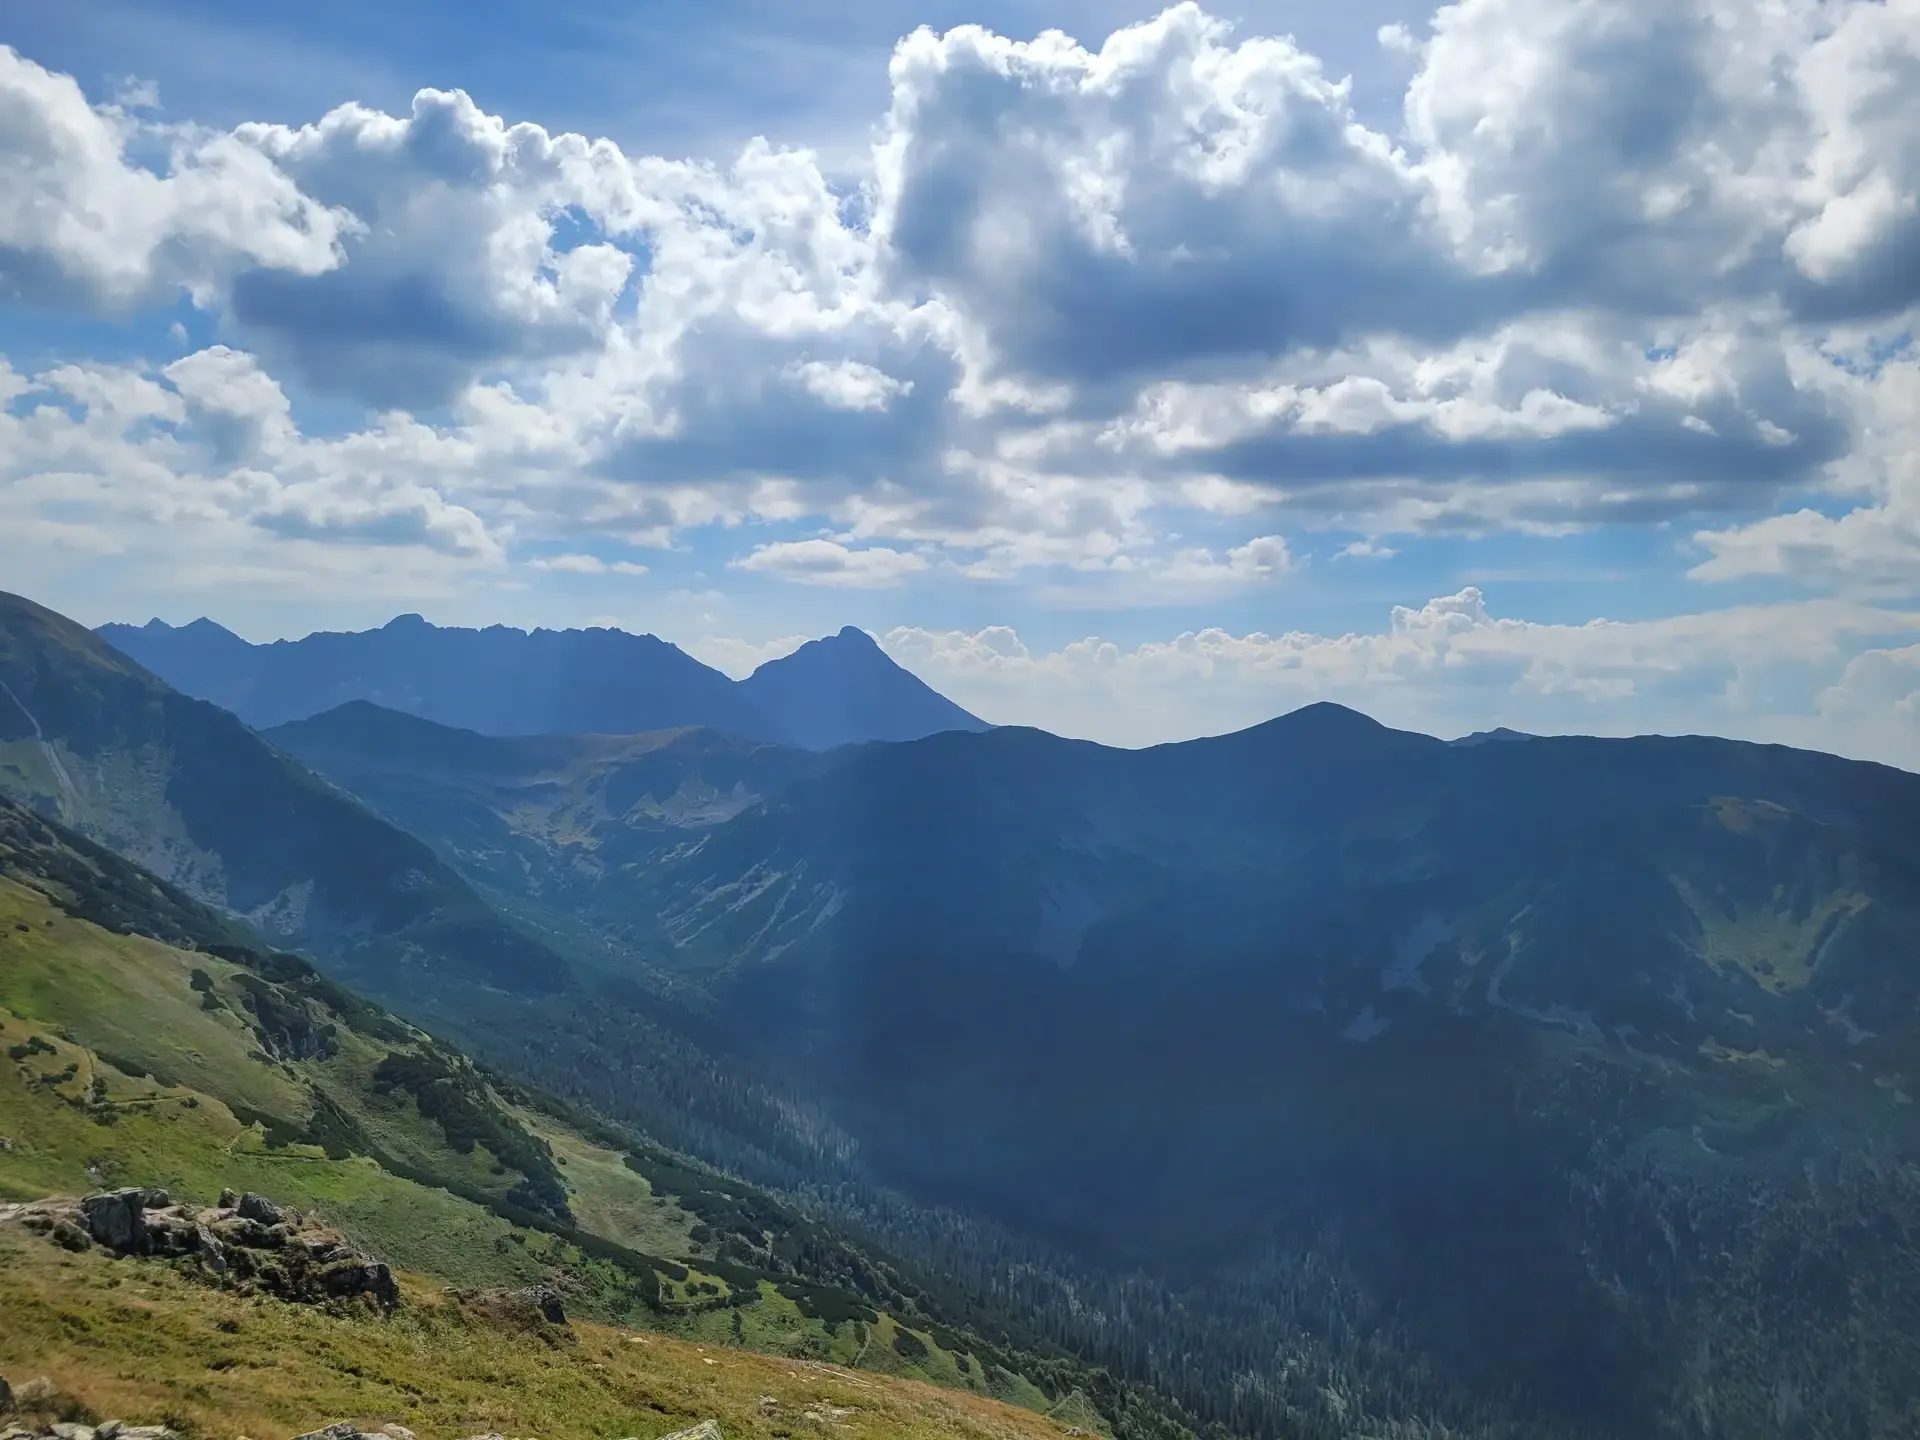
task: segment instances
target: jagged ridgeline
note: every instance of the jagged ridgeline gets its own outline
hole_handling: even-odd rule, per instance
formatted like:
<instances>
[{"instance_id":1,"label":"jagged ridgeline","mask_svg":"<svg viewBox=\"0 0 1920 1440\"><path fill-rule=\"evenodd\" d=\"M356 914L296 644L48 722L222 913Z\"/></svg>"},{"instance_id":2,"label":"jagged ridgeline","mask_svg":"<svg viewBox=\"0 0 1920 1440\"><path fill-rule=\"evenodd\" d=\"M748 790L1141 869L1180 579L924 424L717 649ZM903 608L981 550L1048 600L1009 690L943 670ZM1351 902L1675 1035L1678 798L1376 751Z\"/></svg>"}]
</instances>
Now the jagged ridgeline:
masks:
<instances>
[{"instance_id":1,"label":"jagged ridgeline","mask_svg":"<svg viewBox=\"0 0 1920 1440\"><path fill-rule=\"evenodd\" d=\"M18 804L0 799L0 1201L128 1187L164 1187L174 1204L209 1204L225 1190L251 1191L318 1216L366 1253L467 1296L542 1290L579 1320L659 1331L729 1351L747 1349L934 1381L955 1391L1102 1426L1089 1395L1117 1403L1111 1382L1062 1353L1022 1353L980 1335L905 1268L805 1219L766 1195L490 1071L124 859ZM45 1311L7 1315L25 1293L0 1286L0 1336L25 1336ZM11 1254L23 1274L55 1264L56 1245Z\"/></svg>"}]
</instances>

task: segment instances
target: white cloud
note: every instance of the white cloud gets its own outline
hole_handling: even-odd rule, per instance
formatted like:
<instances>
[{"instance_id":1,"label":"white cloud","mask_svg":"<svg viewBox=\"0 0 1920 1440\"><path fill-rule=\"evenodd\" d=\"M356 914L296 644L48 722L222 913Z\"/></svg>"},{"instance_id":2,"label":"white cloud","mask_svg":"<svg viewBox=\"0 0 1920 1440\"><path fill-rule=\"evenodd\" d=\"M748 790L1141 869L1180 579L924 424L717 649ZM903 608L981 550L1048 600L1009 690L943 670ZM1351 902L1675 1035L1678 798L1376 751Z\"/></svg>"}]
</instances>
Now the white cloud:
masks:
<instances>
[{"instance_id":1,"label":"white cloud","mask_svg":"<svg viewBox=\"0 0 1920 1440\"><path fill-rule=\"evenodd\" d=\"M878 588L896 585L909 575L928 569L928 562L921 554L877 546L853 548L834 540L818 538L762 545L731 563L734 568L803 584L849 588Z\"/></svg>"},{"instance_id":2,"label":"white cloud","mask_svg":"<svg viewBox=\"0 0 1920 1440\"><path fill-rule=\"evenodd\" d=\"M564 553L555 555L537 557L527 562L534 569L566 574L585 575L617 574L627 576L640 576L650 572L646 565L628 561L606 561L597 556L583 553Z\"/></svg>"},{"instance_id":3,"label":"white cloud","mask_svg":"<svg viewBox=\"0 0 1920 1440\"><path fill-rule=\"evenodd\" d=\"M816 636L792 635L765 641L750 641L739 638L707 635L697 640L683 643L682 648L704 663L738 679L749 675L760 665L790 654Z\"/></svg>"},{"instance_id":4,"label":"white cloud","mask_svg":"<svg viewBox=\"0 0 1920 1440\"><path fill-rule=\"evenodd\" d=\"M1920 636L1920 614L1835 601L1742 607L1648 621L1553 624L1495 616L1480 591L1471 587L1416 607L1394 607L1384 632L1245 634L1209 629L1127 647L1091 636L1044 654L1033 652L1006 626L974 633L899 627L880 637L887 650L962 704L1003 723L1035 723L1108 742L1135 745L1236 729L1317 699L1342 700L1389 722L1433 733L1458 733L1502 723L1526 730L1613 733L1698 729L1796 743L1822 738L1828 747L1920 766L1920 734L1870 697L1847 712L1820 698L1832 683L1854 696L1867 696L1865 671L1841 667L1877 639Z\"/></svg>"},{"instance_id":5,"label":"white cloud","mask_svg":"<svg viewBox=\"0 0 1920 1440\"><path fill-rule=\"evenodd\" d=\"M1920 731L1920 644L1901 648L1868 650L1852 658L1837 683L1821 693L1818 704L1823 714L1838 718L1880 719Z\"/></svg>"},{"instance_id":6,"label":"white cloud","mask_svg":"<svg viewBox=\"0 0 1920 1440\"><path fill-rule=\"evenodd\" d=\"M912 392L912 382L898 380L872 366L849 360L833 363L809 361L790 367L789 372L805 389L833 408L844 410L884 410L893 397Z\"/></svg>"},{"instance_id":7,"label":"white cloud","mask_svg":"<svg viewBox=\"0 0 1920 1440\"><path fill-rule=\"evenodd\" d=\"M1694 539L1710 556L1691 571L1695 578L1711 582L1773 576L1822 587L1920 593L1920 353L1915 352L1909 330L1894 339L1870 331L1839 357L1846 364L1832 369L1823 382L1844 393L1858 425L1858 439L1849 454L1830 468L1831 487L1840 497L1865 495L1867 501L1836 513L1804 506L1746 524L1697 532Z\"/></svg>"},{"instance_id":8,"label":"white cloud","mask_svg":"<svg viewBox=\"0 0 1920 1440\"><path fill-rule=\"evenodd\" d=\"M1359 559L1392 559L1400 552L1391 547L1383 545L1372 536L1347 543L1336 552L1336 558Z\"/></svg>"},{"instance_id":9,"label":"white cloud","mask_svg":"<svg viewBox=\"0 0 1920 1440\"><path fill-rule=\"evenodd\" d=\"M259 153L228 135L180 131L167 135L167 165L158 171L134 163L127 151L134 124L116 110L91 106L73 79L47 71L0 44L0 284L0 292L43 302L65 296L90 305L120 308L167 297L167 290L183 286L203 295L236 269L257 268L311 277L337 267L353 217L317 203Z\"/></svg>"},{"instance_id":10,"label":"white cloud","mask_svg":"<svg viewBox=\"0 0 1920 1440\"><path fill-rule=\"evenodd\" d=\"M472 446L397 415L335 439L301 435L284 392L248 355L215 346L156 369L65 364L28 378L4 369L11 404L0 410L0 531L8 564L25 566L34 550L50 544L96 553L120 553L169 570L183 584L213 576L279 587L336 581L356 553L368 570L490 568L504 560L503 540L474 509L449 495L449 485L474 462ZM412 552L412 559L375 559L384 552Z\"/></svg>"},{"instance_id":11,"label":"white cloud","mask_svg":"<svg viewBox=\"0 0 1920 1440\"><path fill-rule=\"evenodd\" d=\"M1779 317L1886 311L1906 281L1859 258L1886 250L1913 201L1915 104L1901 85L1913 5L1784 3L1734 25L1716 0L1461 1L1434 14L1431 43L1387 36L1415 56L1402 142L1366 127L1317 60L1284 39L1241 35L1187 3L1085 50L1054 33L1021 43L970 26L901 42L869 187L855 205L809 154L755 141L727 167L668 161L485 113L463 92L423 91L401 117L347 104L304 126L244 125L191 153L252 158L221 195L243 196L258 230L288 207L333 227L299 264L258 244L216 266L216 236L183 233L166 253L209 250L201 292L273 366L387 408L476 403L472 387L510 385L520 409L494 418L536 428L599 483L800 487L791 503L837 524L881 490L901 541L1050 526L1058 494L1110 512L1092 531L1140 545L1107 497L1117 477L1149 488L1130 508L1135 530L1210 493L1199 480L1274 490L1333 520L1368 529L1565 525L1761 508L1845 453L1850 420L1796 360L1820 344ZM130 170L121 153L130 122L87 107L76 86L12 59L34 123L85 132L108 162L47 161L47 173L124 172L143 186L177 181ZM79 181L31 209L94 235ZM1887 196L1885 220L1833 220L1857 196ZM1524 517L1501 493L1528 485L1537 498Z\"/></svg>"}]
</instances>

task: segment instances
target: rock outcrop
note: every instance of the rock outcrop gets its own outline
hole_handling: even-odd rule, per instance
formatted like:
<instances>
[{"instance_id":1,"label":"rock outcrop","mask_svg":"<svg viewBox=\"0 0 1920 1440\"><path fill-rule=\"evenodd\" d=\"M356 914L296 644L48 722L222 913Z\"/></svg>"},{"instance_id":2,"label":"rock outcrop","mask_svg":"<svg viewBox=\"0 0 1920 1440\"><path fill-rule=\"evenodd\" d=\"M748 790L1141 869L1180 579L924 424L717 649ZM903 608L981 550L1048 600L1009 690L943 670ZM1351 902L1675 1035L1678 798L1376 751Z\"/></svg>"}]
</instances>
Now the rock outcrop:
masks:
<instances>
[{"instance_id":1,"label":"rock outcrop","mask_svg":"<svg viewBox=\"0 0 1920 1440\"><path fill-rule=\"evenodd\" d=\"M300 1304L364 1298L390 1312L401 1300L390 1267L352 1247L338 1232L255 1193L223 1192L216 1207L177 1206L163 1189L126 1188L70 1200L51 1200L28 1206L0 1207L0 1219L11 1219L76 1252L98 1245L120 1256L190 1258L205 1277L243 1291L265 1293Z\"/></svg>"},{"instance_id":2,"label":"rock outcrop","mask_svg":"<svg viewBox=\"0 0 1920 1440\"><path fill-rule=\"evenodd\" d=\"M354 1422L340 1421L296 1437L292 1440L415 1440L414 1432L391 1423L376 1430L361 1430ZM660 1438L663 1440L724 1440L717 1422L710 1419ZM507 1436L494 1432L471 1436L468 1440L508 1440Z\"/></svg>"},{"instance_id":3,"label":"rock outcrop","mask_svg":"<svg viewBox=\"0 0 1920 1440\"><path fill-rule=\"evenodd\" d=\"M117 1420L111 1420L97 1426L68 1422L55 1422L42 1429L13 1424L0 1427L0 1440L181 1440L175 1431L163 1426L133 1426Z\"/></svg>"}]
</instances>

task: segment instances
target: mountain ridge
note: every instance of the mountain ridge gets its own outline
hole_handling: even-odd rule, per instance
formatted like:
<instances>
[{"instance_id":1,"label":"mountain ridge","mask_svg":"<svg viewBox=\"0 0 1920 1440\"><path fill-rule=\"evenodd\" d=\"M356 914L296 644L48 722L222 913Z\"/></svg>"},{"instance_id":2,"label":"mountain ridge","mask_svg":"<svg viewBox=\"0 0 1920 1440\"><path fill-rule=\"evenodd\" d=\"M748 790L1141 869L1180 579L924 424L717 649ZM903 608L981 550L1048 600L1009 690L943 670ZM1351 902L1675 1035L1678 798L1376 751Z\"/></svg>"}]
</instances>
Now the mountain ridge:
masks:
<instances>
[{"instance_id":1,"label":"mountain ridge","mask_svg":"<svg viewBox=\"0 0 1920 1440\"><path fill-rule=\"evenodd\" d=\"M227 708L259 730L307 718L357 698L457 728L493 735L628 734L698 725L755 740L795 744L817 750L874 739L904 740L947 728L978 729L985 725L887 657L870 636L852 626L762 666L737 682L658 637L602 627L570 630L441 627L408 613L366 632L316 632L301 639L251 644L205 617L177 628L156 619L139 626L109 623L94 632L179 689Z\"/></svg>"}]
</instances>

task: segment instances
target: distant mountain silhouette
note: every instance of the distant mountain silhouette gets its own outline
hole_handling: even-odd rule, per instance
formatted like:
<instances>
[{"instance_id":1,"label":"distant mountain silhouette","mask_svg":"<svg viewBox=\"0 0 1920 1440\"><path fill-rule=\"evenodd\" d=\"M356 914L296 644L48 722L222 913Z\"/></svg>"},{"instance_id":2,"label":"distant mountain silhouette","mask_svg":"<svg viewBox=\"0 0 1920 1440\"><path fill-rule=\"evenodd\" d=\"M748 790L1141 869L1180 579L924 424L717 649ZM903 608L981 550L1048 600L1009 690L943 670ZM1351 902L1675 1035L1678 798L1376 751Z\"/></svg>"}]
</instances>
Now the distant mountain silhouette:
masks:
<instances>
[{"instance_id":1,"label":"distant mountain silhouette","mask_svg":"<svg viewBox=\"0 0 1920 1440\"><path fill-rule=\"evenodd\" d=\"M1527 741L1538 737L1506 727L1497 727L1489 730L1478 731L1457 738L1447 743L1457 747L1467 747L1490 743L1503 743Z\"/></svg>"},{"instance_id":2,"label":"distant mountain silhouette","mask_svg":"<svg viewBox=\"0 0 1920 1440\"><path fill-rule=\"evenodd\" d=\"M178 628L155 619L144 626L112 624L99 628L99 637L187 694L212 701L260 730L313 716L357 700L485 735L632 734L694 726L753 740L822 749L865 740L906 740L943 730L987 727L893 663L865 633L850 628L735 681L655 636L602 628L575 630L439 627L409 613L373 631L316 633L297 640L254 645L206 618Z\"/></svg>"},{"instance_id":3,"label":"distant mountain silhouette","mask_svg":"<svg viewBox=\"0 0 1920 1440\"><path fill-rule=\"evenodd\" d=\"M788 656L761 665L740 687L762 712L781 720L792 742L816 751L868 740L905 741L948 730L982 731L989 726L892 661L866 632L850 625L831 637L809 642Z\"/></svg>"},{"instance_id":4,"label":"distant mountain silhouette","mask_svg":"<svg viewBox=\"0 0 1920 1440\"><path fill-rule=\"evenodd\" d=\"M267 728L361 699L446 724L491 734L630 733L697 723L757 739L779 739L781 729L742 694L733 681L657 637L608 629L523 631L500 625L481 630L435 626L410 613L368 632L320 632L301 639L254 646L205 619L177 629L156 620L142 627L102 626L99 636L179 688L230 710L257 728Z\"/></svg>"}]
</instances>

